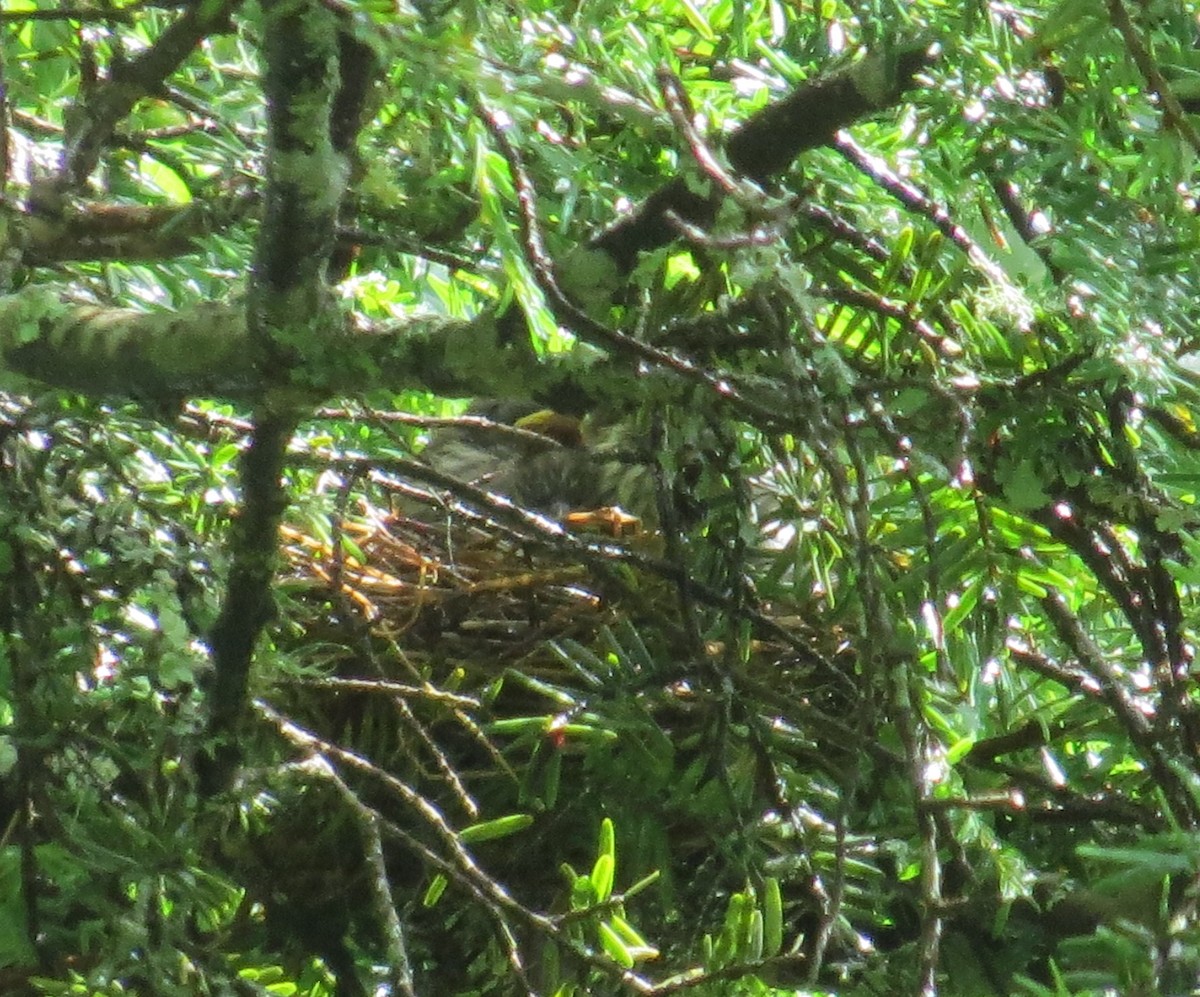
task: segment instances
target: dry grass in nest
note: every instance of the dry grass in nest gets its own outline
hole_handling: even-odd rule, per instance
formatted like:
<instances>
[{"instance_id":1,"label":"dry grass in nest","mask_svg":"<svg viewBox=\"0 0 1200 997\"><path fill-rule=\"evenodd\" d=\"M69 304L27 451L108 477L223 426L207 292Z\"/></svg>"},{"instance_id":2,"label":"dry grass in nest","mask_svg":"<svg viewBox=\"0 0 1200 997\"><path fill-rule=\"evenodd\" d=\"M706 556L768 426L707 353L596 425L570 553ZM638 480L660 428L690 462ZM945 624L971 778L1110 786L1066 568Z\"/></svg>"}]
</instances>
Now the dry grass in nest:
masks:
<instances>
[{"instance_id":1,"label":"dry grass in nest","mask_svg":"<svg viewBox=\"0 0 1200 997\"><path fill-rule=\"evenodd\" d=\"M539 552L477 524L450 518L438 525L368 508L362 517L342 522L340 543L321 540L293 526L282 527L283 550L295 582L334 595L377 633L404 637L406 648L417 652L436 643L439 654L478 660L482 651L512 663L550 640L568 636L585 641L613 616L594 569L561 556ZM582 516L609 517L608 510ZM606 529L610 519L600 518Z\"/></svg>"}]
</instances>

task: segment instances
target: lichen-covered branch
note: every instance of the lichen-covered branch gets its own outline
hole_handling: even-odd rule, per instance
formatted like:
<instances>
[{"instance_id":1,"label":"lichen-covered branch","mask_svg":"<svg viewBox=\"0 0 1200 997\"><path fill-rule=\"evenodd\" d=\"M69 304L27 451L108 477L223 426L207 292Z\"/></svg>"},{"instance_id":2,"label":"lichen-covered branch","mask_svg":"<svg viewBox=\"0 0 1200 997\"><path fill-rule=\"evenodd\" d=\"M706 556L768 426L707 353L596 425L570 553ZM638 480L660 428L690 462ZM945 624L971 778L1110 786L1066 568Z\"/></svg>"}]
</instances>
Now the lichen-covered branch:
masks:
<instances>
[{"instance_id":1,"label":"lichen-covered branch","mask_svg":"<svg viewBox=\"0 0 1200 997\"><path fill-rule=\"evenodd\" d=\"M198 250L197 240L245 218L252 210L257 199L251 192L223 198L183 205L60 204L54 199L33 199L29 211L16 217L21 262L28 266L44 266L62 263L113 260L127 262L168 260Z\"/></svg>"},{"instance_id":2,"label":"lichen-covered branch","mask_svg":"<svg viewBox=\"0 0 1200 997\"><path fill-rule=\"evenodd\" d=\"M178 400L191 395L246 398L262 388L256 376L244 362L247 344L244 319L239 308L224 302L204 303L186 311L153 313L76 304L63 300L55 290L36 286L0 299L0 366L6 374L35 379L48 385L99 397L116 396L156 402Z\"/></svg>"},{"instance_id":3,"label":"lichen-covered branch","mask_svg":"<svg viewBox=\"0 0 1200 997\"><path fill-rule=\"evenodd\" d=\"M242 302L211 302L175 312L145 312L72 303L48 287L31 287L0 299L0 373L98 397L125 397L147 402L174 402L189 396L217 397L252 403L271 392L296 404L317 404L331 397L382 387L422 387L448 396L554 394L554 385L570 376L557 366L540 363L529 349L501 339L492 316L486 313L470 321L418 316L369 333L355 329L331 315L321 347L306 346L307 371L286 393L280 387L279 372L248 363L252 346Z\"/></svg>"},{"instance_id":4,"label":"lichen-covered branch","mask_svg":"<svg viewBox=\"0 0 1200 997\"><path fill-rule=\"evenodd\" d=\"M24 293L0 300L0 367L81 393L173 401L194 394L254 401L269 396L282 405L313 404L334 395L383 386L402 388L421 386L448 395L547 396L565 379L561 368L549 370L499 331L491 314L470 322L421 318L372 334L353 331L325 300L325 268L336 239L335 221L354 138L347 121L361 121L367 83L361 46L348 39L344 25L335 23L328 54L314 46L268 56L266 87L272 108L269 177L265 193L232 200L233 218L261 210L263 218L250 301L250 326L234 305L209 305L168 316L62 304L53 294L35 300ZM803 150L831 141L838 128L898 99L930 56L922 46L891 56L870 57L841 72L807 82L742 125L726 144L730 164L744 176L760 180L781 171ZM23 262L33 264L85 259L155 259L191 250L195 237L223 227L224 209L92 205L25 219ZM717 202L693 193L681 179L659 190L631 217L598 236L591 244L619 282L641 252L678 236L670 215L701 225L713 218ZM333 96L314 100L304 82L316 73ZM577 283L560 270L565 293L574 296ZM279 32L268 35L268 46L285 45ZM349 71L340 63L348 52L357 62ZM256 323L270 335L252 335Z\"/></svg>"},{"instance_id":5,"label":"lichen-covered branch","mask_svg":"<svg viewBox=\"0 0 1200 997\"><path fill-rule=\"evenodd\" d=\"M270 146L263 222L260 229L246 315L250 365L268 388L255 406L253 439L240 464L244 503L231 537L232 561L221 611L209 637L215 673L209 691L208 755L201 757L201 789L208 794L229 786L240 758L236 731L247 704L249 670L257 640L273 613L272 587L276 569L278 527L288 501L281 480L288 443L304 408L297 405L291 386L293 372L304 367L305 353L324 349L341 322L323 278L335 237L336 213L346 185L346 161L333 144L333 112L339 88L339 25L336 16L315 0L274 0L264 4L264 94L268 105Z\"/></svg>"}]
</instances>

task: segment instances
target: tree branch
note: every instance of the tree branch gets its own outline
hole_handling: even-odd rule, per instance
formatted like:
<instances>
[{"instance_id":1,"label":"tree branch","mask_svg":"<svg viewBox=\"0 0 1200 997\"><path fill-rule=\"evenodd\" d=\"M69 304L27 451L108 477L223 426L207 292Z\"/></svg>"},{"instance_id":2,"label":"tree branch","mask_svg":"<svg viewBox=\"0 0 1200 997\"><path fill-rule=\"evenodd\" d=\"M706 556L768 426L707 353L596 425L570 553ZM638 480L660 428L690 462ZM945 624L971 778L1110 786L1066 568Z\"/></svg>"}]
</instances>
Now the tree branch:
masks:
<instances>
[{"instance_id":1,"label":"tree branch","mask_svg":"<svg viewBox=\"0 0 1200 997\"><path fill-rule=\"evenodd\" d=\"M831 143L838 130L875 111L893 105L912 84L918 72L933 62L934 52L928 44L918 44L900 50L899 54L870 55L844 70L804 82L784 98L756 113L730 136L724 151L733 170L744 178L762 183L785 171L802 152ZM640 209L594 238L589 246L608 254L623 275L633 271L638 254L670 243L679 235L667 216L672 213L685 222L707 229L714 221L721 198L695 193L683 177L676 177L650 196Z\"/></svg>"},{"instance_id":2,"label":"tree branch","mask_svg":"<svg viewBox=\"0 0 1200 997\"><path fill-rule=\"evenodd\" d=\"M108 81L88 97L82 106L67 114L68 132L61 172L61 181L65 187L81 187L96 167L103 150L118 122L126 116L140 99L156 92L204 37L225 27L239 0L221 0L217 3L194 3L158 39L153 45L127 64L115 65Z\"/></svg>"},{"instance_id":3,"label":"tree branch","mask_svg":"<svg viewBox=\"0 0 1200 997\"><path fill-rule=\"evenodd\" d=\"M339 84L339 27L337 19L316 0L272 0L264 5L264 91L268 106L270 143L264 217L259 235L246 319L252 365L269 387L255 409L253 441L240 463L244 502L231 539L232 563L221 611L209 638L215 673L209 689L208 756L200 756L201 791L210 794L229 786L240 758L235 733L246 708L249 671L257 639L272 615L279 524L288 502L281 480L287 447L301 412L288 387L307 341L322 349L339 320L323 280L335 233L336 213L347 181L344 157L334 148L334 112Z\"/></svg>"},{"instance_id":4,"label":"tree branch","mask_svg":"<svg viewBox=\"0 0 1200 997\"><path fill-rule=\"evenodd\" d=\"M129 262L166 260L198 251L198 240L250 215L258 201L257 194L246 192L189 204L152 206L98 203L64 204L35 199L26 214L17 216L18 224L23 223L18 242L21 247L21 262L29 266L45 266L59 263L110 260Z\"/></svg>"},{"instance_id":5,"label":"tree branch","mask_svg":"<svg viewBox=\"0 0 1200 997\"><path fill-rule=\"evenodd\" d=\"M1106 0L1111 20L1121 35L1126 48L1148 85L1161 102L1166 124L1175 130L1196 152L1200 153L1200 136L1188 118L1186 113L1133 24L1122 0Z\"/></svg>"}]
</instances>

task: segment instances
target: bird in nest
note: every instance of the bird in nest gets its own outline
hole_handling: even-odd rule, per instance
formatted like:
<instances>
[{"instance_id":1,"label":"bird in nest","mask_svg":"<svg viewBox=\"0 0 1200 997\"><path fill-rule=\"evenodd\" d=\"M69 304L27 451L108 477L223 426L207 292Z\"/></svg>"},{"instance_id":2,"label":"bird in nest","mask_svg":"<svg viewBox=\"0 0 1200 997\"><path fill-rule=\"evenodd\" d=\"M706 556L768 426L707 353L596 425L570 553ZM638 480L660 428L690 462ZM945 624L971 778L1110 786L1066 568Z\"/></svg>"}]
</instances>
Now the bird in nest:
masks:
<instances>
[{"instance_id":1,"label":"bird in nest","mask_svg":"<svg viewBox=\"0 0 1200 997\"><path fill-rule=\"evenodd\" d=\"M595 441L587 420L539 406L535 402L511 399L477 399L469 408L462 422L435 430L420 457L434 469L462 481L506 497L518 506L564 521L583 522L580 513L625 506L635 518L653 504L652 485L644 467L636 467L615 457L605 442Z\"/></svg>"}]
</instances>

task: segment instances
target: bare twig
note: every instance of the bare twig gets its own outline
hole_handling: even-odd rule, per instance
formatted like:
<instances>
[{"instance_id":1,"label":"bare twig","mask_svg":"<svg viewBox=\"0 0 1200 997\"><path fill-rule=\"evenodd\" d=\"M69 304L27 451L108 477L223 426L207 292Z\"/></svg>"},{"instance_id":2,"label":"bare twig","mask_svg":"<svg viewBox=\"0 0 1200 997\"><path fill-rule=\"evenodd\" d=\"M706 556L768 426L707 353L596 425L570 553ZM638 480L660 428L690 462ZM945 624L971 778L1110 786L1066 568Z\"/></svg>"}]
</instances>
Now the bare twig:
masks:
<instances>
[{"instance_id":1,"label":"bare twig","mask_svg":"<svg viewBox=\"0 0 1200 997\"><path fill-rule=\"evenodd\" d=\"M478 699L442 690L430 685L416 686L380 679L357 679L334 677L300 678L286 680L288 684L337 691L352 691L396 697L424 699L441 704L474 709L480 708L481 704Z\"/></svg>"},{"instance_id":2,"label":"bare twig","mask_svg":"<svg viewBox=\"0 0 1200 997\"><path fill-rule=\"evenodd\" d=\"M849 161L869 176L911 210L929 219L946 237L963 251L974 266L998 287L1008 288L1012 284L1002 269L993 262L983 249L953 218L948 210L919 189L916 185L897 174L886 162L862 148L847 133L839 133L834 146Z\"/></svg>"},{"instance_id":3,"label":"bare twig","mask_svg":"<svg viewBox=\"0 0 1200 997\"><path fill-rule=\"evenodd\" d=\"M22 23L29 21L50 21L67 20L82 23L133 23L133 11L110 6L96 8L90 7L69 7L65 6L45 9L4 11L0 13L0 24Z\"/></svg>"},{"instance_id":4,"label":"bare twig","mask_svg":"<svg viewBox=\"0 0 1200 997\"><path fill-rule=\"evenodd\" d=\"M287 741L308 755L317 755L370 777L414 811L446 851L444 855L430 848L413 835L380 817L380 828L397 837L433 866L467 889L491 912L509 952L509 960L523 977L523 965L509 921L511 916L570 949L573 954L609 975L615 976L637 993L648 994L657 992L652 983L636 973L621 968L588 947L567 937L553 918L533 910L516 900L507 890L480 867L436 806L413 788L360 755L328 742L296 724L264 701L255 701L254 708Z\"/></svg>"},{"instance_id":5,"label":"bare twig","mask_svg":"<svg viewBox=\"0 0 1200 997\"><path fill-rule=\"evenodd\" d=\"M717 155L695 126L694 112L681 81L667 66L660 66L656 75L667 109L676 128L688 144L694 158L703 171L728 197L743 198L748 192L748 185L734 177L721 163Z\"/></svg>"},{"instance_id":6,"label":"bare twig","mask_svg":"<svg viewBox=\"0 0 1200 997\"><path fill-rule=\"evenodd\" d=\"M353 791L332 768L323 766L322 776L331 782L357 818L365 843L365 860L370 873L368 880L378 922L382 930L391 985L399 993L408 997L416 997L403 926L398 915L383 852L380 831L381 819L377 812L364 804Z\"/></svg>"},{"instance_id":7,"label":"bare twig","mask_svg":"<svg viewBox=\"0 0 1200 997\"><path fill-rule=\"evenodd\" d=\"M912 679L907 663L898 663L894 680L897 698L896 715L897 728L906 753L909 781L915 797L919 835L921 842L921 923L918 951L920 965L917 992L921 997L934 997L937 993L937 973L943 924L942 872L936 815L920 806L930 795L925 731L916 714L910 686Z\"/></svg>"}]
</instances>

